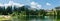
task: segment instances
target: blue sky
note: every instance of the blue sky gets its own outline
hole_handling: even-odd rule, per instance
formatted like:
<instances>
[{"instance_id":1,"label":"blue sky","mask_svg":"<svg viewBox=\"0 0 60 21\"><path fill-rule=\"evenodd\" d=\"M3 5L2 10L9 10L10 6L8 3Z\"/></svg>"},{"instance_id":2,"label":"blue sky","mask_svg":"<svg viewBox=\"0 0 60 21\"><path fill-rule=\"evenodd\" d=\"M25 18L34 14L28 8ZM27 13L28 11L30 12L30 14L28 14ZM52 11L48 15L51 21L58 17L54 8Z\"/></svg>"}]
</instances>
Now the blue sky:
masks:
<instances>
[{"instance_id":1,"label":"blue sky","mask_svg":"<svg viewBox=\"0 0 60 21\"><path fill-rule=\"evenodd\" d=\"M30 3L34 3L32 5L36 3L38 3L35 5L40 5L39 9L40 8L47 9L52 9L58 6L60 6L60 0L0 0L1 5L2 4L9 3L7 2L12 1L16 3L22 3L20 4L30 5Z\"/></svg>"}]
</instances>

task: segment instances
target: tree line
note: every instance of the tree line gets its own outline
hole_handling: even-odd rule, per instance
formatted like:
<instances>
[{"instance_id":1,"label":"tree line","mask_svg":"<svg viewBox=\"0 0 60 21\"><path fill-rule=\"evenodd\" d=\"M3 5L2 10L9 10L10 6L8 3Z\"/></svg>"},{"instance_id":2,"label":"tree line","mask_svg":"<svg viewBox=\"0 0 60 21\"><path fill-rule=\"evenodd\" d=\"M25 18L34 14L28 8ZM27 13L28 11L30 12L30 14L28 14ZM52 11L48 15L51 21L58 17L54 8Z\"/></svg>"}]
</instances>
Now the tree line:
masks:
<instances>
[{"instance_id":1,"label":"tree line","mask_svg":"<svg viewBox=\"0 0 60 21\"><path fill-rule=\"evenodd\" d=\"M24 11L24 14L29 15L41 15L45 16L48 12L46 10L42 9L36 10L38 9L34 10L36 11L28 9L30 8L30 6L26 6L28 5L20 7L18 6L18 8L16 8L17 6L14 6L12 9L12 6L7 6L6 10L4 5L4 7L2 6L0 6L0 15L4 15L13 14L14 12L18 13L18 16L21 12L23 14ZM60 14L59 11L58 12L57 10L58 14ZM54 8L57 9L57 8L58 7Z\"/></svg>"}]
</instances>

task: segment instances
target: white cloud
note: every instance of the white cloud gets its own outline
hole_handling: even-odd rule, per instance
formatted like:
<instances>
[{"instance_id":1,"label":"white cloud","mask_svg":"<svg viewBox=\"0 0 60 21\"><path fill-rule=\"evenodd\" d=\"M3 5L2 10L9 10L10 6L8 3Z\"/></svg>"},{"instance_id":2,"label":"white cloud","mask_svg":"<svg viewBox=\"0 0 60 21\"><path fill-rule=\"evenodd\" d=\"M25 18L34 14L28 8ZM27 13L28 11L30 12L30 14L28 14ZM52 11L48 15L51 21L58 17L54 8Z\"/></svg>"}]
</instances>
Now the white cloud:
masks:
<instances>
[{"instance_id":1,"label":"white cloud","mask_svg":"<svg viewBox=\"0 0 60 21\"><path fill-rule=\"evenodd\" d=\"M9 6L13 5L14 2L13 1L9 1L9 3L3 5L5 6Z\"/></svg>"},{"instance_id":2,"label":"white cloud","mask_svg":"<svg viewBox=\"0 0 60 21\"><path fill-rule=\"evenodd\" d=\"M0 3L0 6L4 6L4 5Z\"/></svg>"},{"instance_id":3,"label":"white cloud","mask_svg":"<svg viewBox=\"0 0 60 21\"><path fill-rule=\"evenodd\" d=\"M0 3L0 7L3 8L4 6L4 5Z\"/></svg>"},{"instance_id":4,"label":"white cloud","mask_svg":"<svg viewBox=\"0 0 60 21\"><path fill-rule=\"evenodd\" d=\"M24 6L24 4L14 3L12 4L20 7Z\"/></svg>"},{"instance_id":5,"label":"white cloud","mask_svg":"<svg viewBox=\"0 0 60 21\"><path fill-rule=\"evenodd\" d=\"M7 6L13 6L16 5L18 7L16 8L24 6L24 4L16 3L12 1L8 1L10 2L8 4L4 4L6 10ZM12 7L12 8L13 8L14 7Z\"/></svg>"},{"instance_id":6,"label":"white cloud","mask_svg":"<svg viewBox=\"0 0 60 21\"><path fill-rule=\"evenodd\" d=\"M35 2L31 2L31 8L34 9L41 9L41 5Z\"/></svg>"},{"instance_id":7,"label":"white cloud","mask_svg":"<svg viewBox=\"0 0 60 21\"><path fill-rule=\"evenodd\" d=\"M16 3L12 1L8 1L10 2L8 4L4 4L5 6L9 6L13 5L20 6L20 7L24 6L24 4Z\"/></svg>"},{"instance_id":8,"label":"white cloud","mask_svg":"<svg viewBox=\"0 0 60 21\"><path fill-rule=\"evenodd\" d=\"M51 6L51 4L50 3L46 3L47 6Z\"/></svg>"},{"instance_id":9,"label":"white cloud","mask_svg":"<svg viewBox=\"0 0 60 21\"><path fill-rule=\"evenodd\" d=\"M35 2L31 2L31 5L37 5L37 3Z\"/></svg>"},{"instance_id":10,"label":"white cloud","mask_svg":"<svg viewBox=\"0 0 60 21\"><path fill-rule=\"evenodd\" d=\"M42 6L41 5L37 5L37 8L40 9L41 9Z\"/></svg>"}]
</instances>

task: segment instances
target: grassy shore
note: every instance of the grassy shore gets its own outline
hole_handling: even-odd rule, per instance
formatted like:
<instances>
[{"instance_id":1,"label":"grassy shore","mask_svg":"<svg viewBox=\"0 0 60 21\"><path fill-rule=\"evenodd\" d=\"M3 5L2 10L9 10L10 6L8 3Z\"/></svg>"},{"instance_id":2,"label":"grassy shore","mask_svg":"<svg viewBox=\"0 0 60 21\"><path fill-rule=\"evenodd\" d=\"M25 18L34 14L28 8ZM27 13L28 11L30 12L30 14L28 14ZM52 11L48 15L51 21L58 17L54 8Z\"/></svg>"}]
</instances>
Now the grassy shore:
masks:
<instances>
[{"instance_id":1,"label":"grassy shore","mask_svg":"<svg viewBox=\"0 0 60 21\"><path fill-rule=\"evenodd\" d=\"M11 16L5 15L0 15L0 21L5 20L11 20Z\"/></svg>"}]
</instances>

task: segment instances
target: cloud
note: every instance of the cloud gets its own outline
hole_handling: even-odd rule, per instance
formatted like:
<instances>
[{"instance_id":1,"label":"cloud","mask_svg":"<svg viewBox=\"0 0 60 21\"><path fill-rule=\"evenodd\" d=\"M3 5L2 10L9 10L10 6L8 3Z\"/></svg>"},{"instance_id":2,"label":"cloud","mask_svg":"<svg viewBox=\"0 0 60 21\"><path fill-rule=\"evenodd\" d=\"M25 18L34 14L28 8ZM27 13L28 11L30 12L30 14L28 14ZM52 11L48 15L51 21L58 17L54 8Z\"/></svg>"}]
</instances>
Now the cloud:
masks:
<instances>
[{"instance_id":1,"label":"cloud","mask_svg":"<svg viewBox=\"0 0 60 21\"><path fill-rule=\"evenodd\" d=\"M41 9L41 5L35 2L31 2L31 9Z\"/></svg>"},{"instance_id":2,"label":"cloud","mask_svg":"<svg viewBox=\"0 0 60 21\"><path fill-rule=\"evenodd\" d=\"M0 3L0 6L4 6L4 5Z\"/></svg>"},{"instance_id":3,"label":"cloud","mask_svg":"<svg viewBox=\"0 0 60 21\"><path fill-rule=\"evenodd\" d=\"M14 3L12 4L20 7L24 6L24 4Z\"/></svg>"},{"instance_id":4,"label":"cloud","mask_svg":"<svg viewBox=\"0 0 60 21\"><path fill-rule=\"evenodd\" d=\"M8 1L10 2L6 4L0 4L0 6L4 5L6 10L7 6L13 6L16 5L18 9L18 5L20 7L24 6L24 4L16 3L12 1ZM12 8L13 8L14 7L12 7Z\"/></svg>"},{"instance_id":5,"label":"cloud","mask_svg":"<svg viewBox=\"0 0 60 21\"><path fill-rule=\"evenodd\" d=\"M47 6L51 6L51 4L50 3L46 3Z\"/></svg>"},{"instance_id":6,"label":"cloud","mask_svg":"<svg viewBox=\"0 0 60 21\"><path fill-rule=\"evenodd\" d=\"M12 1L8 1L10 2L8 4L4 4L5 6L9 6L13 5L20 6L20 7L24 6L24 4L16 3Z\"/></svg>"},{"instance_id":7,"label":"cloud","mask_svg":"<svg viewBox=\"0 0 60 21\"><path fill-rule=\"evenodd\" d=\"M0 6L5 6L5 10L7 7L8 6L12 6L17 5L15 6L20 7L24 6L24 4L16 3L12 1L8 1L10 2L6 4L0 4ZM35 2L30 2L31 9L41 9L41 5L39 3Z\"/></svg>"}]
</instances>

